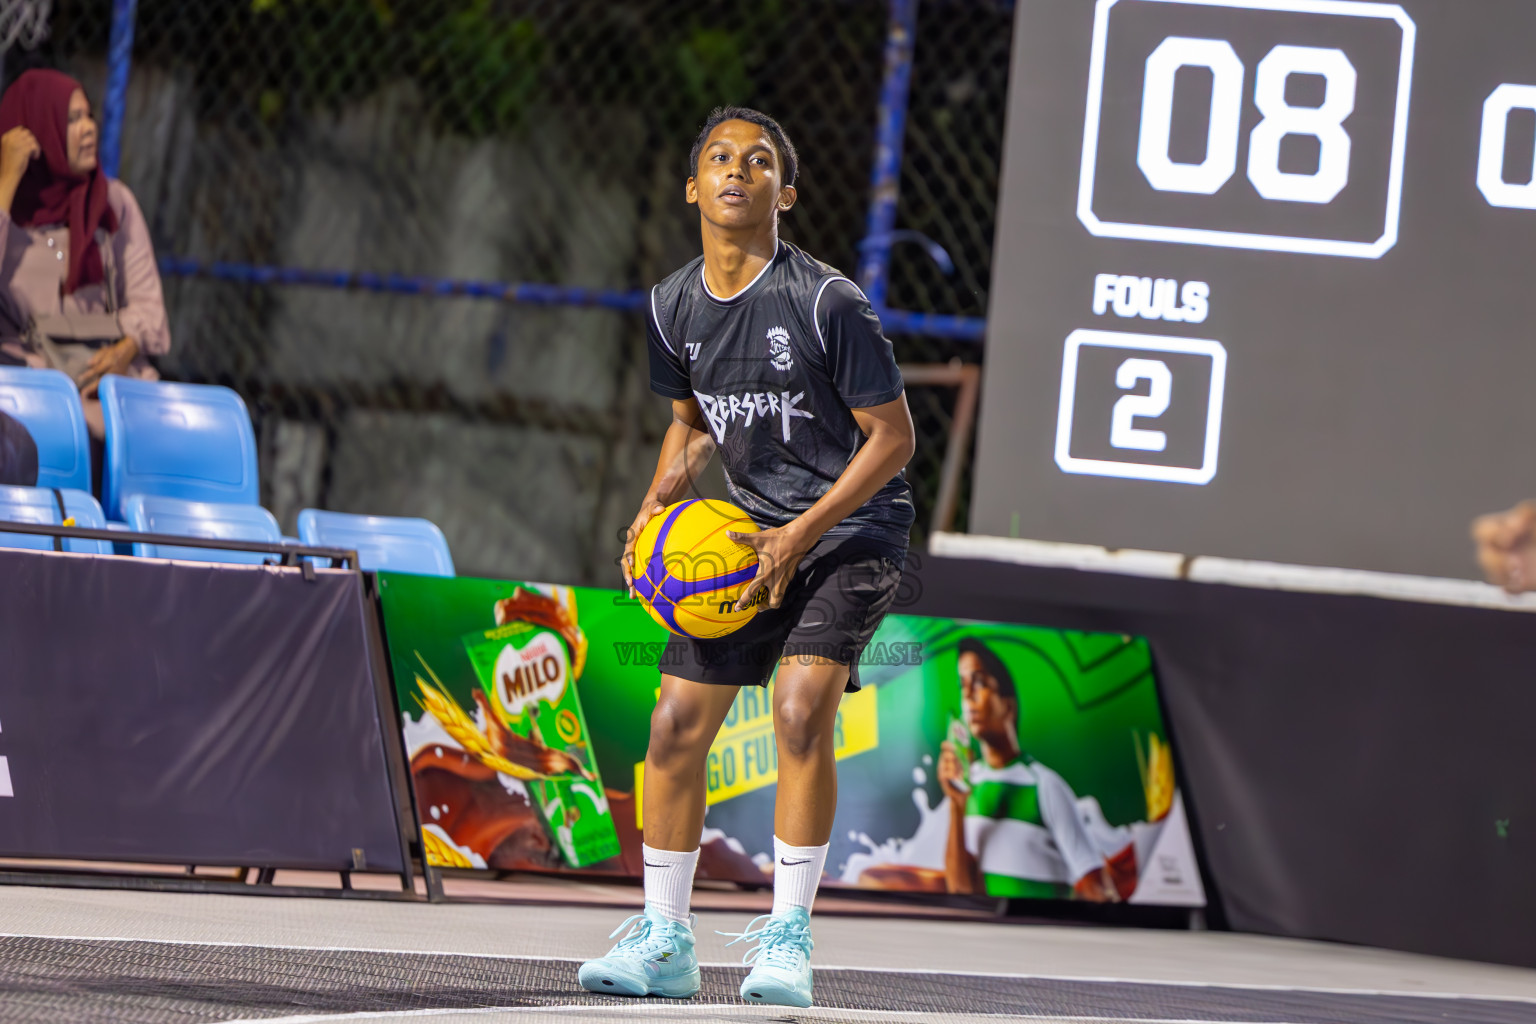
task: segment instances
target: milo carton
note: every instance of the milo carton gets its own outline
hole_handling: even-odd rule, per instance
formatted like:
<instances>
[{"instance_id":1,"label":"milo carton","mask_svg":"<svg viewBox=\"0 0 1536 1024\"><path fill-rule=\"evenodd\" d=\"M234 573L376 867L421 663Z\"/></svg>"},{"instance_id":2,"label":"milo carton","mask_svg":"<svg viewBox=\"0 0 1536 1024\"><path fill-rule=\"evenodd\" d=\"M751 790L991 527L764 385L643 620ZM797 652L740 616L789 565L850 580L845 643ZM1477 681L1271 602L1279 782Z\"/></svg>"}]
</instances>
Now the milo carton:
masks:
<instances>
[{"instance_id":1,"label":"milo carton","mask_svg":"<svg viewBox=\"0 0 1536 1024\"><path fill-rule=\"evenodd\" d=\"M615 856L621 851L606 797L589 742L585 718L574 683L581 670L585 644L576 652L560 630L537 622L511 620L493 629L465 635L463 641L486 697L486 736L505 759L533 773L523 784L568 867L581 868Z\"/></svg>"}]
</instances>

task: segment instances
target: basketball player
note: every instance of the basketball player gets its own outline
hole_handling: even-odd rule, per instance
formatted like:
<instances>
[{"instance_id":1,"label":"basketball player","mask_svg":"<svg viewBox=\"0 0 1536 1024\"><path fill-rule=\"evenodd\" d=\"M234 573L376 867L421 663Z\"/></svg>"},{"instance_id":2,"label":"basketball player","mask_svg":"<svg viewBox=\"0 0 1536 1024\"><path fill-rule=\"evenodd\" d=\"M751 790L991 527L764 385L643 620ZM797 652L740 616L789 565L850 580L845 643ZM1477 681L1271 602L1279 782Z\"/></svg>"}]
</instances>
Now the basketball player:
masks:
<instances>
[{"instance_id":1,"label":"basketball player","mask_svg":"<svg viewBox=\"0 0 1536 1024\"><path fill-rule=\"evenodd\" d=\"M605 957L582 964L578 980L594 992L689 997L700 988L689 907L705 809L706 755L741 685L764 686L777 665L773 712L778 759L773 909L737 938L754 943L745 959L754 965L740 991L745 1000L803 1007L812 1003L809 915L827 854L836 798L833 728L841 694L858 688L857 659L894 599L915 512L902 470L914 451L914 435L900 373L867 298L842 274L778 238L778 218L794 206L797 154L781 127L761 112L733 106L712 111L693 148L684 196L700 210L703 254L653 288L648 316L652 389L672 402L673 422L664 439L654 479L629 532L621 562L626 582L632 585L634 540L651 518L684 496L713 450L720 451L732 499L763 531L732 536L756 549L760 567L737 606L765 605L743 629L716 641L671 637L650 734L643 795L645 912L619 926L624 935Z\"/></svg>"}]
</instances>

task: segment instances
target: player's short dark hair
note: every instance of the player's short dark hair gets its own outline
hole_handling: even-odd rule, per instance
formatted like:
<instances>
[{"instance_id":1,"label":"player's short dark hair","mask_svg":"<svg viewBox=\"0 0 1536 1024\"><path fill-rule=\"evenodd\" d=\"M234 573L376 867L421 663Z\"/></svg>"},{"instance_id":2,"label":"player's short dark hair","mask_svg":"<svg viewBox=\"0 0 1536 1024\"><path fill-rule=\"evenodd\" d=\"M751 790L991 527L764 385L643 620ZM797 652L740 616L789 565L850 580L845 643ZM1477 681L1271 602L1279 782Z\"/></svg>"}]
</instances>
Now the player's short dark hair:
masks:
<instances>
[{"instance_id":1,"label":"player's short dark hair","mask_svg":"<svg viewBox=\"0 0 1536 1024\"><path fill-rule=\"evenodd\" d=\"M973 638L965 638L958 643L958 654L971 654L978 658L987 674L997 681L999 696L1017 700L1017 691L1011 672L1002 661L990 648L980 641Z\"/></svg>"},{"instance_id":2,"label":"player's short dark hair","mask_svg":"<svg viewBox=\"0 0 1536 1024\"><path fill-rule=\"evenodd\" d=\"M688 175L692 178L697 172L698 160L711 132L723 122L731 120L741 120L759 126L768 134L776 149L784 176L783 185L793 185L798 172L798 156L794 145L778 122L767 115L754 109L740 106L722 106L713 108L700 131L690 153Z\"/></svg>"}]
</instances>

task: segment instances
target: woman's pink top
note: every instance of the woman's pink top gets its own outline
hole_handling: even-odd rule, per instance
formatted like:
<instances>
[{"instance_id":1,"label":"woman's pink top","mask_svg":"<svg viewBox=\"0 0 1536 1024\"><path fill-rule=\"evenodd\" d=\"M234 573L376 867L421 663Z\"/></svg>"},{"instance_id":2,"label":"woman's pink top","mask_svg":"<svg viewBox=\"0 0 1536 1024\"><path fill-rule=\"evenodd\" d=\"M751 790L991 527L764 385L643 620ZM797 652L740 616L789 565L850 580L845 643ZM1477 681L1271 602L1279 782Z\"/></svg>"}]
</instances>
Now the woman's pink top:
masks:
<instances>
[{"instance_id":1,"label":"woman's pink top","mask_svg":"<svg viewBox=\"0 0 1536 1024\"><path fill-rule=\"evenodd\" d=\"M67 225L20 227L0 210L0 236L5 242L0 262L0 350L9 360L43 366L37 354L28 352L18 341L32 317L40 313L103 313L107 311L105 284L81 285L72 295L61 294L69 262ZM118 230L110 236L119 302L118 321L125 335L137 339L141 354L130 371L136 376L157 377L144 355L164 355L170 348L170 336L160 280L146 221L128 186L109 178L108 201L118 220Z\"/></svg>"}]
</instances>

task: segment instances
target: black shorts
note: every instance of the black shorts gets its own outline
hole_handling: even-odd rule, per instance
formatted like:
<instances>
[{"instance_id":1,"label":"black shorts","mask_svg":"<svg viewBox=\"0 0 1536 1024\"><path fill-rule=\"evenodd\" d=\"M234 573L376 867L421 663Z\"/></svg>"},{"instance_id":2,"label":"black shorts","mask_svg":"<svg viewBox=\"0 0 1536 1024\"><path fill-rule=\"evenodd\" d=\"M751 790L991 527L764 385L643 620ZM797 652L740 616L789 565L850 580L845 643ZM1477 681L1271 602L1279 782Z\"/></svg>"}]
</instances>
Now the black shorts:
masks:
<instances>
[{"instance_id":1,"label":"black shorts","mask_svg":"<svg viewBox=\"0 0 1536 1024\"><path fill-rule=\"evenodd\" d=\"M895 599L903 568L891 549L859 537L823 538L803 559L778 609L763 608L743 628L721 638L702 640L672 634L661 660L661 672L696 682L724 685L766 685L780 658L799 656L824 658L851 667L847 692L859 690L857 660Z\"/></svg>"}]
</instances>

